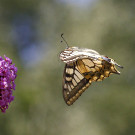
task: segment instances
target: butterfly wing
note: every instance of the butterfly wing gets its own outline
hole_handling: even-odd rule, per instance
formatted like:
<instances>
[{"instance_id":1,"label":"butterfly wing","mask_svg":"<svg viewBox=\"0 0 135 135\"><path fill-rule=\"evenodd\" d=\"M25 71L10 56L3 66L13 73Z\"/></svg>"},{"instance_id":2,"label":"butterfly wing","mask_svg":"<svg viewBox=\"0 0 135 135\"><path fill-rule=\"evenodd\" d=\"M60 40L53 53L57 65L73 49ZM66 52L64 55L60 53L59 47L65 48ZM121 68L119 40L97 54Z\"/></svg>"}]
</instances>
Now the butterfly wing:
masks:
<instances>
[{"instance_id":1,"label":"butterfly wing","mask_svg":"<svg viewBox=\"0 0 135 135\"><path fill-rule=\"evenodd\" d=\"M84 77L91 80L91 82L94 81L99 81L104 79L99 77L102 75L105 75L103 74L104 70L103 72L104 64L103 66L102 61L89 59L81 59L77 60L77 66L78 68L82 75L83 73Z\"/></svg>"},{"instance_id":2,"label":"butterfly wing","mask_svg":"<svg viewBox=\"0 0 135 135\"><path fill-rule=\"evenodd\" d=\"M97 81L101 81L106 78L110 76L110 75L114 73L116 74L120 74L120 73L115 67L113 64L108 62L101 58L97 59L92 59L88 58L90 59L86 58L88 59L81 59L77 60L77 66L79 70L79 71L85 78L90 79L88 80L92 82Z\"/></svg>"},{"instance_id":3,"label":"butterfly wing","mask_svg":"<svg viewBox=\"0 0 135 135\"><path fill-rule=\"evenodd\" d=\"M89 79L85 78L79 71L75 62L74 63L66 64L65 67L63 78L63 95L64 99L67 104L68 105L72 105L81 95L90 84L89 81Z\"/></svg>"},{"instance_id":4,"label":"butterfly wing","mask_svg":"<svg viewBox=\"0 0 135 135\"><path fill-rule=\"evenodd\" d=\"M79 59L75 62L68 64L65 65L65 68L63 78L63 95L64 99L67 104L68 105L72 105L81 95L89 86L92 82L99 81L101 81L106 78L110 76L110 74L115 73L119 74L118 73L116 69L112 64L107 62L102 59L98 59L94 60L94 59L87 58L85 59Z\"/></svg>"}]
</instances>

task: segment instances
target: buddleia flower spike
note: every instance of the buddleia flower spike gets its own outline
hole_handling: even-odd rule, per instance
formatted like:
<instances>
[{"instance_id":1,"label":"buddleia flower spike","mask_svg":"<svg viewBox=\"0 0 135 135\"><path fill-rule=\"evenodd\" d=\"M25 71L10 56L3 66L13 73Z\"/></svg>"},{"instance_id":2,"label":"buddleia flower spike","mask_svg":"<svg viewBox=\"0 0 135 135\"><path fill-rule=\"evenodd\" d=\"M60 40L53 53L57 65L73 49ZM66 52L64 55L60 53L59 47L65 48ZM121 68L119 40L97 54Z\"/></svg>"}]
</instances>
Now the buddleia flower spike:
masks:
<instances>
[{"instance_id":1,"label":"buddleia flower spike","mask_svg":"<svg viewBox=\"0 0 135 135\"><path fill-rule=\"evenodd\" d=\"M12 94L13 90L15 90L15 83L14 81L17 75L16 76L17 70L17 69L13 63L12 65L12 60L5 56L4 55L4 60L0 55L0 108L2 112L5 112L11 102L12 101L14 100L14 96Z\"/></svg>"},{"instance_id":2,"label":"buddleia flower spike","mask_svg":"<svg viewBox=\"0 0 135 135\"><path fill-rule=\"evenodd\" d=\"M110 76L112 74L120 74L120 73L116 68L115 66L118 66L119 68L123 68L123 67L117 64L113 59L109 58L106 56L101 55L97 52L95 50L83 48L73 47L69 47L67 43L62 34L61 36L62 38L65 42L67 46L67 48L63 51L60 54L60 59L65 63L65 67L63 75L63 96L65 101L67 105L72 105L81 95L91 84L93 82L97 81L101 81L106 78Z\"/></svg>"}]
</instances>

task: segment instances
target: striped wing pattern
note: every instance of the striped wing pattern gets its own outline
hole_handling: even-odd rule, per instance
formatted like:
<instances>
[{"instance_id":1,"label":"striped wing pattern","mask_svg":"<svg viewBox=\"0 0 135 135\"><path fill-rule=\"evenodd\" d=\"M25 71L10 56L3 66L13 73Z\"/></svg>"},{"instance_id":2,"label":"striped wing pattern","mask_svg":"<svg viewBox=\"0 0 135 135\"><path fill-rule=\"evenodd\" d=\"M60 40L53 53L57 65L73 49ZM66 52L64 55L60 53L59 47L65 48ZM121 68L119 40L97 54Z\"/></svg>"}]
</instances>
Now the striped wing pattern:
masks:
<instances>
[{"instance_id":1,"label":"striped wing pattern","mask_svg":"<svg viewBox=\"0 0 135 135\"><path fill-rule=\"evenodd\" d=\"M63 78L63 96L65 101L67 105L72 105L81 95L89 86L92 82L98 81L102 81L105 78L110 76L110 74L115 73L117 74L118 73L116 69L112 64L105 61L103 59L95 60L90 59L86 58L87 59L79 59L75 62L74 63L66 64L65 67Z\"/></svg>"},{"instance_id":2,"label":"striped wing pattern","mask_svg":"<svg viewBox=\"0 0 135 135\"><path fill-rule=\"evenodd\" d=\"M66 64L65 67L63 78L63 95L64 99L67 104L68 105L72 105L85 90L90 84L89 81L89 79L85 78L79 71L77 67L76 63L71 63L73 64Z\"/></svg>"}]
</instances>

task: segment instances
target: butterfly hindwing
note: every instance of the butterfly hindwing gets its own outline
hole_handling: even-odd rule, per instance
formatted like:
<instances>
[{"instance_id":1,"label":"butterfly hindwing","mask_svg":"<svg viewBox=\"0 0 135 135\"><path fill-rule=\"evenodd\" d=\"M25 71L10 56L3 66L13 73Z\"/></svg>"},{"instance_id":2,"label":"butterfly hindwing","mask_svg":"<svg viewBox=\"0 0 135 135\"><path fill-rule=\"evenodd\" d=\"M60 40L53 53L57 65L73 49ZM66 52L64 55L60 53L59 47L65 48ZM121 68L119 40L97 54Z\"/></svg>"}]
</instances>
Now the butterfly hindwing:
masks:
<instances>
[{"instance_id":1,"label":"butterfly hindwing","mask_svg":"<svg viewBox=\"0 0 135 135\"><path fill-rule=\"evenodd\" d=\"M115 74L119 74L119 73L116 69L113 64L109 63L102 59L95 59L97 60L88 58L86 59L81 59L77 60L77 66L78 68L81 73L82 74L83 74L85 78L90 79L88 80L92 82L95 81L101 81L106 78L110 76L110 74L117 73Z\"/></svg>"}]
</instances>

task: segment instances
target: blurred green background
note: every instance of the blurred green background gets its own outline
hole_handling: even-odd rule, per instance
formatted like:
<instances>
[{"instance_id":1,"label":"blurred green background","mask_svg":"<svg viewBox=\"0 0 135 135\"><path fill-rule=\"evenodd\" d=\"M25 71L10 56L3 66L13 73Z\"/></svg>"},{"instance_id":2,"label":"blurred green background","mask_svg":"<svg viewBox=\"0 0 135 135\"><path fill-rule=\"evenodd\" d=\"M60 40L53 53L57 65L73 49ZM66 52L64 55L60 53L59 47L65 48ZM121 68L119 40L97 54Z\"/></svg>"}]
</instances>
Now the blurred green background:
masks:
<instances>
[{"instance_id":1,"label":"blurred green background","mask_svg":"<svg viewBox=\"0 0 135 135\"><path fill-rule=\"evenodd\" d=\"M0 55L10 57L18 68L18 76L16 79L16 89L14 92L15 99L10 105L5 114L0 113L0 135L72 135L135 135L135 54L135 1L131 0L19 0L0 0ZM59 60L59 53L67 47L59 42L61 41L60 34L63 33L70 46L76 46L84 48L90 48L95 50L116 60L117 63L125 67L121 70L121 76L113 75L101 82L93 83L73 105L69 107L64 102L62 94L62 79L64 67L64 63Z\"/></svg>"}]
</instances>

